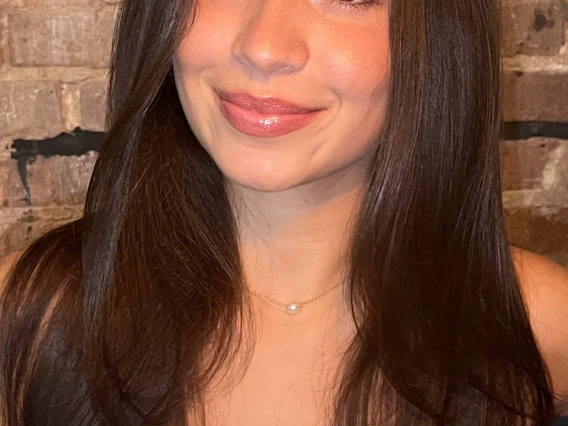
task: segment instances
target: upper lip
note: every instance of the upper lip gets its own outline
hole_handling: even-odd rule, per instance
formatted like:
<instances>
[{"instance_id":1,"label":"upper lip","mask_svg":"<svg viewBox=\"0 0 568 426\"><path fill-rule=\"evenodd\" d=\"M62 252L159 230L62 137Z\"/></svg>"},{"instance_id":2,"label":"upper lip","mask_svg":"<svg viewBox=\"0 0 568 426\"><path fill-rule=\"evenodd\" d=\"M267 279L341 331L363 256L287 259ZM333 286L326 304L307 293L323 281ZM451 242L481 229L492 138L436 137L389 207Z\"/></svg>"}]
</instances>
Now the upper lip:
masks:
<instances>
[{"instance_id":1,"label":"upper lip","mask_svg":"<svg viewBox=\"0 0 568 426\"><path fill-rule=\"evenodd\" d=\"M243 92L229 92L217 90L218 93L221 99L251 111L268 114L303 114L321 110L321 108L313 108L301 106L288 101L273 97L265 97L259 98Z\"/></svg>"}]
</instances>

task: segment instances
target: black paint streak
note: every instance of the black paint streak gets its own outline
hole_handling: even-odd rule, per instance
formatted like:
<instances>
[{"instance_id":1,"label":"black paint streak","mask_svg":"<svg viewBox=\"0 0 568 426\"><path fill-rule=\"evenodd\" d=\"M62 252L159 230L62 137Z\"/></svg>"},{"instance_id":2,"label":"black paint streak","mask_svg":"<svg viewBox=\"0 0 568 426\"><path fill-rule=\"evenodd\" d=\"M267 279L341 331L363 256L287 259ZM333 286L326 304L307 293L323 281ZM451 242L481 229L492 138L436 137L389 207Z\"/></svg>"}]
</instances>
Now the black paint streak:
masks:
<instances>
[{"instance_id":1,"label":"black paint streak","mask_svg":"<svg viewBox=\"0 0 568 426\"><path fill-rule=\"evenodd\" d=\"M78 128L71 133L63 133L53 138L42 140L28 140L20 139L14 140L12 147L16 151L11 153L11 158L17 160L17 166L22 183L26 193L24 201L27 205L31 205L29 186L27 182L27 165L33 163L38 155L48 157L56 155L71 156L80 156L92 151L99 151L103 141L103 133L82 131Z\"/></svg>"},{"instance_id":2,"label":"black paint streak","mask_svg":"<svg viewBox=\"0 0 568 426\"><path fill-rule=\"evenodd\" d=\"M40 155L47 157L56 155L73 156L80 156L92 151L99 151L103 141L103 133L82 131L78 128L71 133L63 133L53 138L41 140L28 140L20 139L14 140L12 147L16 150L12 154L12 158L26 157Z\"/></svg>"},{"instance_id":3,"label":"black paint streak","mask_svg":"<svg viewBox=\"0 0 568 426\"><path fill-rule=\"evenodd\" d=\"M31 205L31 202L29 186L27 182L27 165L31 160L28 158L19 158L17 162L17 168L19 173L20 179L25 190L26 194L22 200L29 206Z\"/></svg>"},{"instance_id":4,"label":"black paint streak","mask_svg":"<svg viewBox=\"0 0 568 426\"><path fill-rule=\"evenodd\" d=\"M511 140L524 139L528 139L534 137L547 137L568 140L568 122L536 122L508 122L504 123L503 134L503 139Z\"/></svg>"}]
</instances>

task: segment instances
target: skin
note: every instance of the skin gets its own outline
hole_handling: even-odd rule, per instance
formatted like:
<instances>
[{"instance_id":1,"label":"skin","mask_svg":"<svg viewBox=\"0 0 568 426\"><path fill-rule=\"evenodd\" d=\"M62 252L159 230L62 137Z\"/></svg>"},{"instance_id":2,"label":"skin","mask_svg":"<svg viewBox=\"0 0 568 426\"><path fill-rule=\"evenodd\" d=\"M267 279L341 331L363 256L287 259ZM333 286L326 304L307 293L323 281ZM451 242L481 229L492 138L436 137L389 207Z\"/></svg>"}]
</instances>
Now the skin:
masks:
<instances>
[{"instance_id":1,"label":"skin","mask_svg":"<svg viewBox=\"0 0 568 426\"><path fill-rule=\"evenodd\" d=\"M241 205L236 209L245 275L250 289L287 304L307 300L340 283L349 221L357 207L369 160L385 118L389 84L388 7L386 3L364 8L352 8L332 0L210 0L200 2L195 22L176 52L174 68L178 92L188 120L196 136L226 176ZM339 290L305 307L293 318L278 307L253 298L258 332L251 364L245 375L232 386L211 386L226 391L211 394L209 418L210 423L228 425L325 424L324 415L329 400L324 394L331 386L341 348L353 331ZM214 89L247 92L258 97L277 97L304 106L326 109L315 121L300 130L273 138L263 138L239 133L223 116L216 102Z\"/></svg>"},{"instance_id":2,"label":"skin","mask_svg":"<svg viewBox=\"0 0 568 426\"><path fill-rule=\"evenodd\" d=\"M349 221L357 207L368 164L385 118L389 84L388 3L362 8L352 8L334 0L209 0L200 2L195 22L176 52L174 66L177 89L189 123L198 139L213 158L228 179L240 205L236 206L244 271L248 286L261 294L286 303L308 300L340 282ZM328 401L323 394L331 385L341 347L353 332L339 290L305 307L299 315L291 317L281 308L253 298L258 331L251 365L242 379L222 394L213 394L210 399L210 423L227 425L325 424L324 413ZM239 133L223 116L216 102L214 89L247 92L257 97L276 97L304 106L325 109L316 120L300 130L273 138L263 138Z\"/></svg>"},{"instance_id":3,"label":"skin","mask_svg":"<svg viewBox=\"0 0 568 426\"><path fill-rule=\"evenodd\" d=\"M389 77L388 4L380 4L363 9L349 7L334 0L237 0L209 0L200 3L195 22L178 49L174 59L174 69L179 95L188 120L196 136L225 174L245 208L239 209L239 224L246 275L251 288L276 299L286 301L307 300L338 283L347 223L356 205L365 177L365 170L385 118ZM303 129L275 138L262 138L239 133L223 116L216 102L214 89L244 91L258 97L273 96L306 106L327 109L312 123Z\"/></svg>"},{"instance_id":4,"label":"skin","mask_svg":"<svg viewBox=\"0 0 568 426\"><path fill-rule=\"evenodd\" d=\"M194 23L176 52L174 68L178 92L189 123L199 141L211 155L227 178L238 202L235 206L245 274L249 287L261 294L285 303L307 300L340 282L350 217L356 212L368 162L385 119L389 76L388 3L384 2L367 8L351 8L334 0L208 0L200 2ZM250 368L231 386L213 386L209 399L209 423L227 425L326 424L325 411L330 406L325 391L330 391L341 347L353 333L339 290L309 305L298 316L290 316L274 305L253 298L258 329ZM522 268L531 306L540 306L530 311L546 361L550 364L557 390L563 393L567 389L568 317L561 308L568 306L568 272L540 256L516 249L515 265ZM318 119L303 129L275 138L263 138L240 133L222 116L213 89L247 92L258 97L277 97L305 106L326 109Z\"/></svg>"},{"instance_id":5,"label":"skin","mask_svg":"<svg viewBox=\"0 0 568 426\"><path fill-rule=\"evenodd\" d=\"M188 120L194 132L227 177L241 205L236 206L245 276L251 289L282 302L304 301L326 290L340 281L350 217L356 212L367 165L385 118L389 75L388 28L388 3L364 9L351 9L329 0L207 0L200 3L195 23L176 52L174 68L178 90ZM306 306L301 313L293 317L272 305L253 297L257 326L250 368L230 386L213 386L207 395L208 425L325 425L333 383L342 347L353 332L339 290ZM551 261L527 251L515 250L515 264L522 273L522 283L534 329L559 393L568 391L568 309L568 272ZM304 129L276 138L258 138L241 134L226 121L216 105L213 89L248 91L257 97L274 96L307 106L327 108L319 119ZM19 255L17 251L0 262L0 280Z\"/></svg>"}]
</instances>

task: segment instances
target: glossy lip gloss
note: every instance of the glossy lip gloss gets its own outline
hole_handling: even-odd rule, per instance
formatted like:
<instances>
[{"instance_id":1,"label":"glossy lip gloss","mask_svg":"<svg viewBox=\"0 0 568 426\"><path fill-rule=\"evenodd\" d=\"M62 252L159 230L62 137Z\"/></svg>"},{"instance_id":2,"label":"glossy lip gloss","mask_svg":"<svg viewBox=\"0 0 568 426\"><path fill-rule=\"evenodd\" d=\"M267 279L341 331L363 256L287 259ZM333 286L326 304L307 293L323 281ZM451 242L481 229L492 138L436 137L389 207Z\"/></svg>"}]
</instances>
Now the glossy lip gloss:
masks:
<instances>
[{"instance_id":1,"label":"glossy lip gloss","mask_svg":"<svg viewBox=\"0 0 568 426\"><path fill-rule=\"evenodd\" d=\"M312 121L322 109L318 109L302 107L287 101L275 98L257 98L245 93L231 93L218 91L222 113L232 126L244 134L263 137L275 137L289 133L304 127Z\"/></svg>"}]
</instances>

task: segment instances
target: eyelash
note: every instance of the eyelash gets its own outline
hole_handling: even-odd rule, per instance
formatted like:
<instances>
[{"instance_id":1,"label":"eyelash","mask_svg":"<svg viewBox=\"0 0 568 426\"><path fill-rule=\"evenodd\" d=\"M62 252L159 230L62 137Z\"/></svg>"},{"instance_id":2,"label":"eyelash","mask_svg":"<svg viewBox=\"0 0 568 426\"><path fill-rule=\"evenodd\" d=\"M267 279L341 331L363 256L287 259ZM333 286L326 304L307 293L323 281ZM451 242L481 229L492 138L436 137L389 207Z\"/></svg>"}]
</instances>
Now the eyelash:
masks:
<instances>
[{"instance_id":1,"label":"eyelash","mask_svg":"<svg viewBox=\"0 0 568 426\"><path fill-rule=\"evenodd\" d=\"M330 0L331 2L335 2L339 8L345 8L363 10L369 8L369 7L378 5L379 1L380 0L367 0L363 3L355 3L349 2L342 0Z\"/></svg>"}]
</instances>

